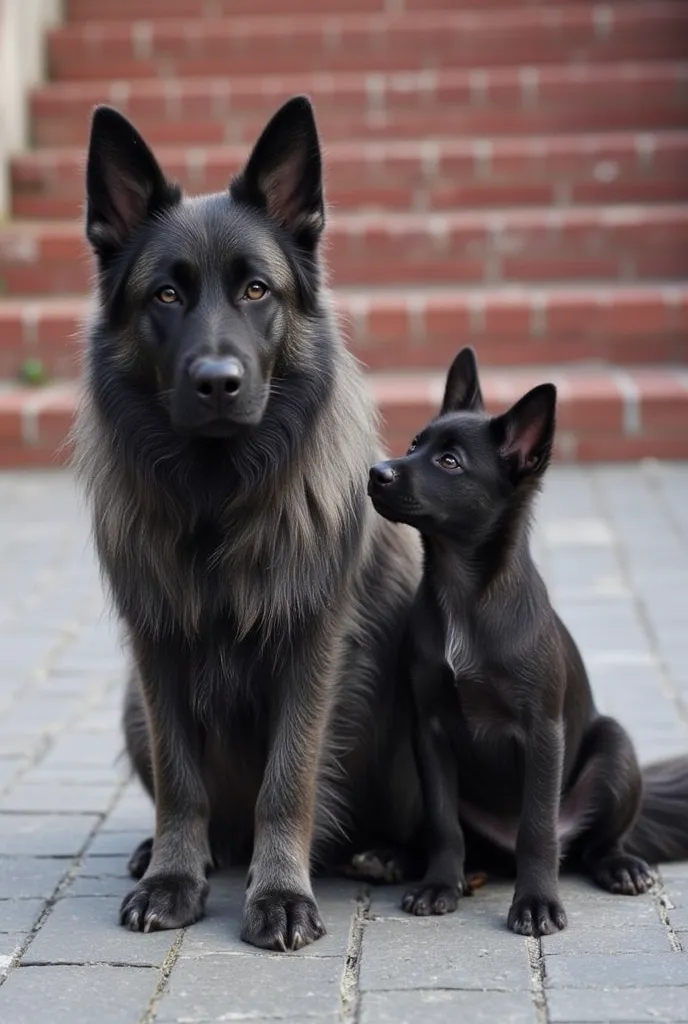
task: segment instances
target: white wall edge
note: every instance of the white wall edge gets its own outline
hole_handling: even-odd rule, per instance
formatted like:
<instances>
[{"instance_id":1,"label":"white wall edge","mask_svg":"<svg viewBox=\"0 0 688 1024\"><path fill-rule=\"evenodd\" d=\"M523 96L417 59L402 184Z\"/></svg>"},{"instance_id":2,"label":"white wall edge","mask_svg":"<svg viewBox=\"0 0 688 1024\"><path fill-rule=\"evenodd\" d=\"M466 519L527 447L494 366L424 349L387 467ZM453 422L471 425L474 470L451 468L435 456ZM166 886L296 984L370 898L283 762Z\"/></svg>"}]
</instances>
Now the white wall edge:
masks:
<instances>
[{"instance_id":1,"label":"white wall edge","mask_svg":"<svg viewBox=\"0 0 688 1024\"><path fill-rule=\"evenodd\" d=\"M10 158L29 144L29 91L45 78L45 32L62 20L62 0L0 0L0 220L8 217L10 209Z\"/></svg>"}]
</instances>

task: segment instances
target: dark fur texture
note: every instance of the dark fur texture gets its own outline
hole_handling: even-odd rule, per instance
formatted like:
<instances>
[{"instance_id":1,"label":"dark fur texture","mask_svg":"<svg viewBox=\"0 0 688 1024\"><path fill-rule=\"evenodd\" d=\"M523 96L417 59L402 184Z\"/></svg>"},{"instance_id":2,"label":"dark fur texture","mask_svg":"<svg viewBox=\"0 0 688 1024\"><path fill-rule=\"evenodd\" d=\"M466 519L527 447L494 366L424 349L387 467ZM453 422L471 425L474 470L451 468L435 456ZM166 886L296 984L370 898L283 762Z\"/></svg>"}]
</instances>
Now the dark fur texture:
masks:
<instances>
[{"instance_id":1,"label":"dark fur texture","mask_svg":"<svg viewBox=\"0 0 688 1024\"><path fill-rule=\"evenodd\" d=\"M612 893L643 893L652 881L646 861L688 858L688 757L648 768L642 777L630 738L616 721L597 713L579 650L552 607L529 550L528 529L534 499L550 459L555 426L556 389L548 383L532 390L504 415L492 418L485 415L473 350L463 349L449 372L441 415L421 432L406 457L379 464L371 469L369 491L377 510L388 519L413 525L422 533L426 567L411 619L413 684L417 711L417 751L425 804L430 857L424 879L407 893L403 906L415 915L452 911L466 890L464 826L488 844L516 855L516 888L507 923L515 932L528 935L546 934L565 927L566 917L558 892L559 860L564 853Z\"/></svg>"},{"instance_id":2,"label":"dark fur texture","mask_svg":"<svg viewBox=\"0 0 688 1024\"><path fill-rule=\"evenodd\" d=\"M122 904L121 921L133 929L168 928L190 923L202 915L211 863L250 861L242 936L260 947L295 949L324 933L309 879L312 840L326 860L375 842L401 842L420 804L402 689L398 689L399 644L420 571L420 552L413 532L377 518L364 495L368 468L377 455L376 419L357 365L343 345L323 286L318 244L324 223L320 148L310 103L298 97L279 110L262 134L243 172L224 193L188 199L166 179L143 139L117 111L99 107L93 117L87 173L87 234L98 260L97 307L90 327L84 395L76 433L77 465L90 497L97 551L134 658L124 717L128 754L156 805L156 836L136 850L129 867L140 881Z\"/></svg>"}]
</instances>

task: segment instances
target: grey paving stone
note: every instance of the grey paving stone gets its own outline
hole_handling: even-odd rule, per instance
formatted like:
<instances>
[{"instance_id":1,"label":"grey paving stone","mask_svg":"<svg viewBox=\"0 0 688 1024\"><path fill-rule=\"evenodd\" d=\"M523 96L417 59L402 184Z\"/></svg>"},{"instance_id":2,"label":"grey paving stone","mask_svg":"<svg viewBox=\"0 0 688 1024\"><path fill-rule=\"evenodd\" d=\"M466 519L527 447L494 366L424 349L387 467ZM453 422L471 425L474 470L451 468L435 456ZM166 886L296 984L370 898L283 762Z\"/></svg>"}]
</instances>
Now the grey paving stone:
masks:
<instances>
[{"instance_id":1,"label":"grey paving stone","mask_svg":"<svg viewBox=\"0 0 688 1024\"><path fill-rule=\"evenodd\" d=\"M68 864L63 858L35 858L18 856L16 857L0 857L0 898L49 898L67 870Z\"/></svg>"},{"instance_id":2,"label":"grey paving stone","mask_svg":"<svg viewBox=\"0 0 688 1024\"><path fill-rule=\"evenodd\" d=\"M123 874L106 874L99 875L80 875L75 878L65 893L65 898L78 897L116 897L121 900L132 888L135 883L130 876ZM100 858L106 862L109 858Z\"/></svg>"},{"instance_id":3,"label":"grey paving stone","mask_svg":"<svg viewBox=\"0 0 688 1024\"><path fill-rule=\"evenodd\" d=\"M169 951L177 933L173 931L157 932L148 934L131 932L118 924L119 898L110 897L97 898L65 898L58 901L26 953L23 962L27 964L56 963L70 963L85 964L96 963L159 966Z\"/></svg>"},{"instance_id":4,"label":"grey paving stone","mask_svg":"<svg viewBox=\"0 0 688 1024\"><path fill-rule=\"evenodd\" d=\"M654 1024L665 1022L685 1024L688 1020L688 990L684 987L674 987L669 984L663 987L640 987L606 991L575 988L554 990L547 994L549 1024L640 1024L645 1021Z\"/></svg>"},{"instance_id":5,"label":"grey paving stone","mask_svg":"<svg viewBox=\"0 0 688 1024\"><path fill-rule=\"evenodd\" d=\"M123 750L123 741L117 723L113 720L113 729L107 733L86 731L74 729L59 737L55 744L41 761L41 765L47 770L57 767L75 766L88 770L89 766L94 765L99 767L115 765Z\"/></svg>"},{"instance_id":6,"label":"grey paving stone","mask_svg":"<svg viewBox=\"0 0 688 1024\"><path fill-rule=\"evenodd\" d=\"M2 899L0 903L0 932L28 933L31 929L45 906L45 901L40 899Z\"/></svg>"},{"instance_id":7,"label":"grey paving stone","mask_svg":"<svg viewBox=\"0 0 688 1024\"><path fill-rule=\"evenodd\" d=\"M102 856L106 857L117 856L122 857L124 867L130 855L138 845L152 834L152 820L148 828L140 828L128 831L112 831L99 830L94 837L88 849L89 856L96 857Z\"/></svg>"},{"instance_id":8,"label":"grey paving stone","mask_svg":"<svg viewBox=\"0 0 688 1024\"><path fill-rule=\"evenodd\" d=\"M155 990L158 975L156 969L146 968L93 966L47 966L43 967L21 967L12 972L0 990L0 1019L6 1024L93 1024L134 1024L142 1015Z\"/></svg>"},{"instance_id":9,"label":"grey paving stone","mask_svg":"<svg viewBox=\"0 0 688 1024\"><path fill-rule=\"evenodd\" d=\"M536 1024L537 1017L530 995L523 993L482 992L472 991L417 990L413 991L376 992L364 993L361 998L361 1024L435 1024L448 1024L455 1021L472 1024Z\"/></svg>"},{"instance_id":10,"label":"grey paving stone","mask_svg":"<svg viewBox=\"0 0 688 1024\"><path fill-rule=\"evenodd\" d=\"M108 786L85 785L56 785L48 783L21 782L0 800L0 810L36 813L66 812L81 813L104 813L116 790L117 780L113 780Z\"/></svg>"},{"instance_id":11,"label":"grey paving stone","mask_svg":"<svg viewBox=\"0 0 688 1024\"><path fill-rule=\"evenodd\" d=\"M72 857L81 850L90 832L99 821L99 817L95 815L54 815L0 813L0 852L4 855L14 855L23 854L30 857Z\"/></svg>"},{"instance_id":12,"label":"grey paving stone","mask_svg":"<svg viewBox=\"0 0 688 1024\"><path fill-rule=\"evenodd\" d=\"M82 766L63 766L50 769L41 764L32 767L22 776L22 783L34 785L52 785L56 787L69 786L109 787L122 782L127 778L129 772L124 772L116 765L109 765L105 764L101 766L90 765L87 770Z\"/></svg>"},{"instance_id":13,"label":"grey paving stone","mask_svg":"<svg viewBox=\"0 0 688 1024\"><path fill-rule=\"evenodd\" d=\"M594 925L579 924L574 920L565 931L553 936L545 936L542 940L544 953L547 957L564 954L598 954L663 953L672 951L667 931L658 919L655 925L633 925L610 927L605 918L601 917Z\"/></svg>"},{"instance_id":14,"label":"grey paving stone","mask_svg":"<svg viewBox=\"0 0 688 1024\"><path fill-rule=\"evenodd\" d=\"M298 957L257 952L246 954L229 954L179 959L171 975L168 989L160 1000L157 1020L161 1022L182 1019L188 1022L250 1019L273 1016L275 1012L286 1019L309 1021L337 1015L340 1001L339 988L343 964L338 958Z\"/></svg>"},{"instance_id":15,"label":"grey paving stone","mask_svg":"<svg viewBox=\"0 0 688 1024\"><path fill-rule=\"evenodd\" d=\"M41 750L45 749L46 734L38 732L27 733L18 732L12 733L0 734L0 759L10 758L15 759L19 757L32 760Z\"/></svg>"},{"instance_id":16,"label":"grey paving stone","mask_svg":"<svg viewBox=\"0 0 688 1024\"><path fill-rule=\"evenodd\" d=\"M366 925L363 942L363 954L360 972L361 991L423 988L509 991L528 990L531 984L529 963L524 940L510 932L487 928L476 935L479 918L473 919L467 914L461 917L455 915L433 919L393 919L373 921Z\"/></svg>"},{"instance_id":17,"label":"grey paving stone","mask_svg":"<svg viewBox=\"0 0 688 1024\"><path fill-rule=\"evenodd\" d=\"M546 958L546 987L551 988L635 988L641 978L643 988L662 988L666 986L685 986L686 1006L688 1011L688 957L681 953L666 952L650 954L631 953L616 955L595 954L585 955L563 954Z\"/></svg>"},{"instance_id":18,"label":"grey paving stone","mask_svg":"<svg viewBox=\"0 0 688 1024\"><path fill-rule=\"evenodd\" d=\"M10 786L26 762L24 758L5 758L0 760L0 791Z\"/></svg>"}]
</instances>

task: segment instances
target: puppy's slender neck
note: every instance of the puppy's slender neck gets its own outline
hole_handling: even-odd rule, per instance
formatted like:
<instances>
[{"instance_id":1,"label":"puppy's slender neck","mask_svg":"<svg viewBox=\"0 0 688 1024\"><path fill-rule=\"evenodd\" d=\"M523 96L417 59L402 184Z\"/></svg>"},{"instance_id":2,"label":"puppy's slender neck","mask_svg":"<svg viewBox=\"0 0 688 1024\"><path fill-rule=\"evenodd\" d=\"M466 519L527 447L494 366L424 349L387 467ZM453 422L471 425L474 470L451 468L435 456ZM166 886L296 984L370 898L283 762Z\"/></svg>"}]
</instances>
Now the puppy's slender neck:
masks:
<instances>
[{"instance_id":1,"label":"puppy's slender neck","mask_svg":"<svg viewBox=\"0 0 688 1024\"><path fill-rule=\"evenodd\" d=\"M510 506L505 515L492 527L487 535L464 538L445 534L422 535L425 558L425 580L444 605L450 604L452 612L468 611L471 617L481 604L507 601L517 591L520 601L538 576L529 547L529 523L531 499Z\"/></svg>"}]
</instances>

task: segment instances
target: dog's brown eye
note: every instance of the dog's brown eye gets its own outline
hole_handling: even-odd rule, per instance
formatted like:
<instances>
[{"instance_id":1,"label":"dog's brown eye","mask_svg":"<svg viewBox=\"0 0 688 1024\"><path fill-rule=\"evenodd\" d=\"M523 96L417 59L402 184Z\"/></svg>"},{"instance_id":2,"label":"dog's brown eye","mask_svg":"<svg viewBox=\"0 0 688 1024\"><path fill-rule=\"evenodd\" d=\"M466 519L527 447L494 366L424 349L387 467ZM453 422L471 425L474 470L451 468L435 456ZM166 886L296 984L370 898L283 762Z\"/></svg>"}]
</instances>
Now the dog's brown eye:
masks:
<instances>
[{"instance_id":1,"label":"dog's brown eye","mask_svg":"<svg viewBox=\"0 0 688 1024\"><path fill-rule=\"evenodd\" d=\"M170 286L165 286L156 292L156 298L164 304L172 304L180 302L180 298L176 290Z\"/></svg>"},{"instance_id":2,"label":"dog's brown eye","mask_svg":"<svg viewBox=\"0 0 688 1024\"><path fill-rule=\"evenodd\" d=\"M444 469L451 470L459 469L460 465L458 459L450 453L445 453L437 460L439 465Z\"/></svg>"},{"instance_id":3,"label":"dog's brown eye","mask_svg":"<svg viewBox=\"0 0 688 1024\"><path fill-rule=\"evenodd\" d=\"M259 281L252 281L247 287L243 297L248 300L253 301L258 301L267 295L268 289L266 285Z\"/></svg>"},{"instance_id":4,"label":"dog's brown eye","mask_svg":"<svg viewBox=\"0 0 688 1024\"><path fill-rule=\"evenodd\" d=\"M409 447L408 446L407 454L411 454L415 449L417 446L417 439L414 438Z\"/></svg>"}]
</instances>

